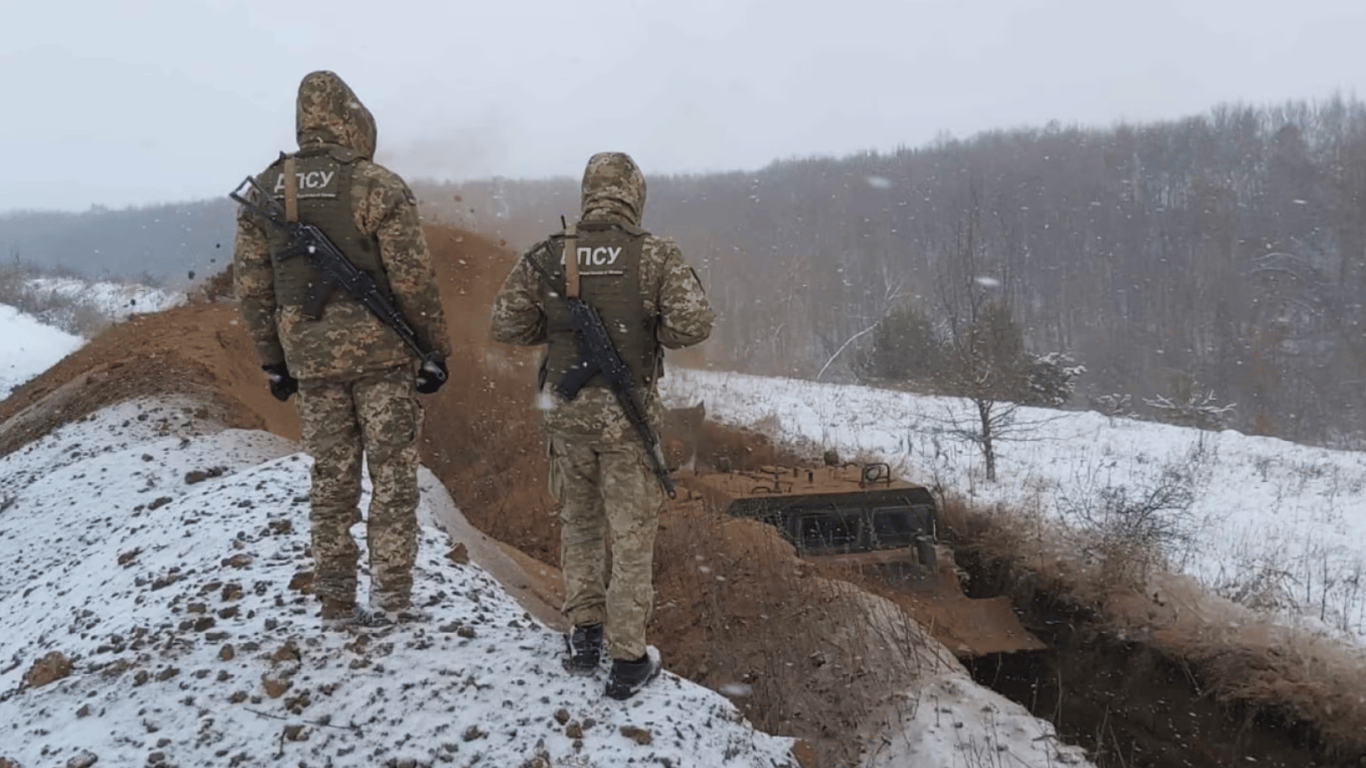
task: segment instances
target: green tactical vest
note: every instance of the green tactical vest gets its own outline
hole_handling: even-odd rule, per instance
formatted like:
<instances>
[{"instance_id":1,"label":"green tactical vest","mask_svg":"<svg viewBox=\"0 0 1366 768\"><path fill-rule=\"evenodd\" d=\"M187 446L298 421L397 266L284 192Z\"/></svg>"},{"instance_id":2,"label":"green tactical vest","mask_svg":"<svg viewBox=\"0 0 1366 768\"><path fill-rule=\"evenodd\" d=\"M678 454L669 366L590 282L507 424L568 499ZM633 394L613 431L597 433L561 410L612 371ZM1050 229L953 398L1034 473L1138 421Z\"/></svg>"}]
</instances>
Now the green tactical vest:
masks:
<instances>
[{"instance_id":1,"label":"green tactical vest","mask_svg":"<svg viewBox=\"0 0 1366 768\"><path fill-rule=\"evenodd\" d=\"M636 388L648 389L657 378L662 358L656 338L656 319L646 314L641 291L640 266L646 232L634 226L609 222L582 221L578 224L577 237L581 299L596 309L621 359L630 368ZM540 383L558 385L572 365L580 359L578 342L572 327L568 307L565 301L565 271L562 255L556 264L544 250L539 253L541 273L549 278L553 294L546 303L548 350L541 364ZM562 232L551 237L549 253L562 254L564 241ZM586 386L607 386L606 378L600 374L590 379Z\"/></svg>"},{"instance_id":2,"label":"green tactical vest","mask_svg":"<svg viewBox=\"0 0 1366 768\"><path fill-rule=\"evenodd\" d=\"M295 173L298 184L299 221L317 226L351 263L374 278L386 297L392 295L379 255L377 242L357 229L353 213L352 182L355 163L361 158L358 154L342 147L325 145L305 149L295 154ZM270 234L270 247L274 269L276 299L279 306L303 306L311 286L322 281L305 253L282 258L291 247L282 232L276 231ZM282 157L262 175L261 183L283 205L285 190ZM355 300L344 289L336 288L331 295L330 301Z\"/></svg>"}]
</instances>

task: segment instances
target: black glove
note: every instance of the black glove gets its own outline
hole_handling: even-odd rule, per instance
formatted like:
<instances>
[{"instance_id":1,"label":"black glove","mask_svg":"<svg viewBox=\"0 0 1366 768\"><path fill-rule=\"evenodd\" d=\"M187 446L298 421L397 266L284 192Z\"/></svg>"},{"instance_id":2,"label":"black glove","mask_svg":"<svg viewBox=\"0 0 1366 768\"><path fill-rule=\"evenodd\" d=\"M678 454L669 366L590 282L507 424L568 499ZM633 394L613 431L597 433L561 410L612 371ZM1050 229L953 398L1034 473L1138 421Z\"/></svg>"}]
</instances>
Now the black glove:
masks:
<instances>
[{"instance_id":1,"label":"black glove","mask_svg":"<svg viewBox=\"0 0 1366 768\"><path fill-rule=\"evenodd\" d=\"M417 392L424 394L432 394L438 391L448 378L448 370L444 358L431 358L423 363L416 376L415 383Z\"/></svg>"},{"instance_id":2,"label":"black glove","mask_svg":"<svg viewBox=\"0 0 1366 768\"><path fill-rule=\"evenodd\" d=\"M282 402L287 401L291 395L298 391L298 381L290 375L286 363L282 362L274 364L263 365L262 367L269 377L269 387L272 395Z\"/></svg>"}]
</instances>

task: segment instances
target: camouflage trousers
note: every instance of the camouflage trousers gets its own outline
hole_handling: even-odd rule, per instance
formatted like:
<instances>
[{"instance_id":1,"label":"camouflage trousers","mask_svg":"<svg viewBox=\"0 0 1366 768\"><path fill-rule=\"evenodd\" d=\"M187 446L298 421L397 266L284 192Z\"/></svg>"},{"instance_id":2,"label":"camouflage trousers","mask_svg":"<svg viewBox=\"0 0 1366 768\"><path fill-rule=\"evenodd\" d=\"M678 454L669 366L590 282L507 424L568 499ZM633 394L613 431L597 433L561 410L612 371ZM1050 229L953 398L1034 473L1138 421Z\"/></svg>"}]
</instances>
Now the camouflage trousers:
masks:
<instances>
[{"instance_id":1,"label":"camouflage trousers","mask_svg":"<svg viewBox=\"0 0 1366 768\"><path fill-rule=\"evenodd\" d=\"M645 629L654 608L653 551L664 496L640 443L630 440L552 435L548 445L550 492L561 504L561 560L566 592L563 614L574 625L602 623L609 653L616 659L637 659L646 653ZM606 570L608 540L611 546L611 576L608 582Z\"/></svg>"},{"instance_id":2,"label":"camouflage trousers","mask_svg":"<svg viewBox=\"0 0 1366 768\"><path fill-rule=\"evenodd\" d=\"M312 550L315 563L315 593L321 599L346 603L355 601L359 549L349 530L359 519L358 505L362 492L363 458L373 486L366 527L373 595L384 608L405 608L410 595L417 542L416 508L419 501L417 441L423 412L415 397L413 370L405 366L344 379L301 380L298 403L304 448L313 458L310 493Z\"/></svg>"}]
</instances>

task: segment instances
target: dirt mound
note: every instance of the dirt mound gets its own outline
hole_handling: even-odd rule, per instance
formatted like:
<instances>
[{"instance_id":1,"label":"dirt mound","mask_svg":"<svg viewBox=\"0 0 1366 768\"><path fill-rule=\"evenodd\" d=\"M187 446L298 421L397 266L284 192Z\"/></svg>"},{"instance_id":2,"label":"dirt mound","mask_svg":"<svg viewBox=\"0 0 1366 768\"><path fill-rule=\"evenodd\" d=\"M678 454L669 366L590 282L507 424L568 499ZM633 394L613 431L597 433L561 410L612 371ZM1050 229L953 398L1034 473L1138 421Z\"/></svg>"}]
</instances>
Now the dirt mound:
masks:
<instances>
[{"instance_id":1,"label":"dirt mound","mask_svg":"<svg viewBox=\"0 0 1366 768\"><path fill-rule=\"evenodd\" d=\"M422 449L424 463L444 481L471 523L493 537L510 543L551 565L558 564L558 524L546 486L545 454L534 404L537 351L493 343L489 331L489 314L493 297L518 255L502 244L459 229L431 225L426 231L436 264L454 352L449 363L452 379L436 396L424 399L427 413Z\"/></svg>"},{"instance_id":2,"label":"dirt mound","mask_svg":"<svg viewBox=\"0 0 1366 768\"><path fill-rule=\"evenodd\" d=\"M281 404L269 394L246 335L237 324L237 308L225 303L211 302L180 306L157 314L139 315L110 327L93 340L17 390L0 404L0 454L8 453L51 430L112 403L139 396L185 394L196 395L214 411L211 415L228 426L268 430L292 439L299 437L299 426L292 404Z\"/></svg>"},{"instance_id":3,"label":"dirt mound","mask_svg":"<svg viewBox=\"0 0 1366 768\"><path fill-rule=\"evenodd\" d=\"M860 736L872 712L925 676L959 664L898 606L844 581L828 578L821 568L799 557L772 525L710 513L700 500L672 505L661 522L656 561L657 610L650 631L673 671L728 695L750 721L767 731L800 737L815 745L820 765L859 765Z\"/></svg>"}]
</instances>

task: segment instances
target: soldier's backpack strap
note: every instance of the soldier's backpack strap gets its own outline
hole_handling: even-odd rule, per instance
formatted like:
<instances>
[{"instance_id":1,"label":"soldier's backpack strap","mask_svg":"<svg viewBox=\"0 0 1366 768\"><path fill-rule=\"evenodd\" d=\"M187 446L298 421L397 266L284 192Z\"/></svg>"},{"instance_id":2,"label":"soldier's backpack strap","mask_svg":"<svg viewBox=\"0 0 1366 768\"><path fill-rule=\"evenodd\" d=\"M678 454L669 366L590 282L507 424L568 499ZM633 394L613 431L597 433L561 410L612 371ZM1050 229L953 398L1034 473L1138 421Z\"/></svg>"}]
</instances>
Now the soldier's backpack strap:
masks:
<instances>
[{"instance_id":1,"label":"soldier's backpack strap","mask_svg":"<svg viewBox=\"0 0 1366 768\"><path fill-rule=\"evenodd\" d=\"M578 298L580 293L580 280L577 249L577 226L575 222L570 222L565 225L564 231L563 260L565 266L566 296L570 298Z\"/></svg>"},{"instance_id":2,"label":"soldier's backpack strap","mask_svg":"<svg viewBox=\"0 0 1366 768\"><path fill-rule=\"evenodd\" d=\"M283 172L284 180L284 197L286 217L287 222L298 222L298 182L295 169L295 159L293 155L287 155L284 160Z\"/></svg>"}]
</instances>

